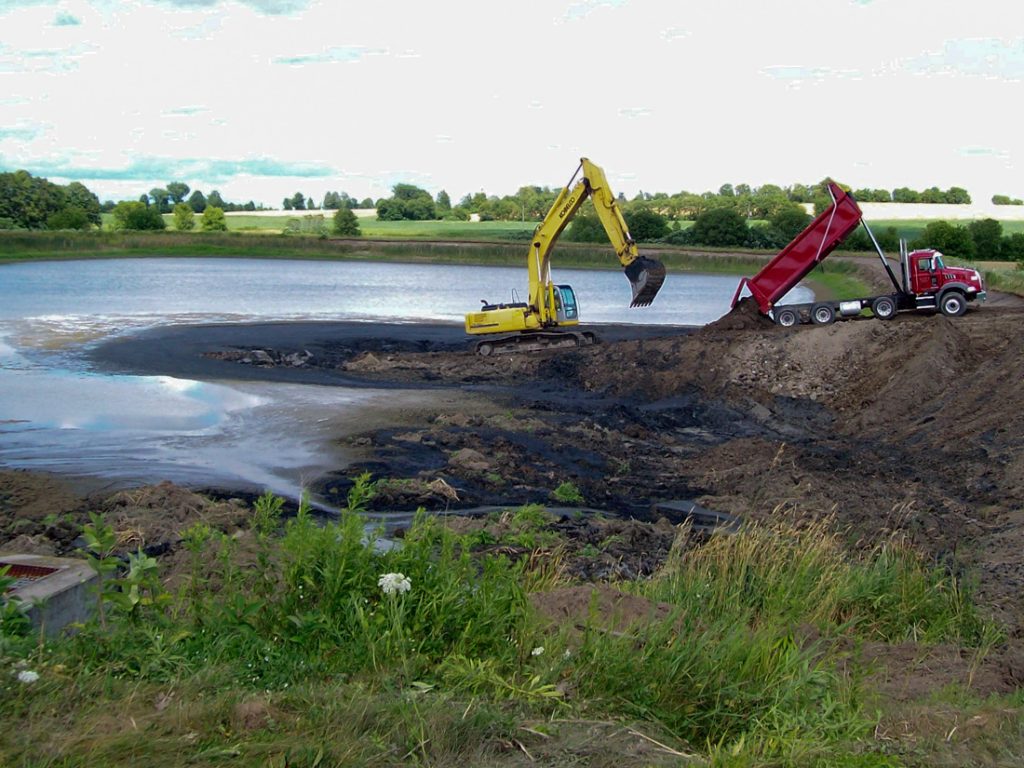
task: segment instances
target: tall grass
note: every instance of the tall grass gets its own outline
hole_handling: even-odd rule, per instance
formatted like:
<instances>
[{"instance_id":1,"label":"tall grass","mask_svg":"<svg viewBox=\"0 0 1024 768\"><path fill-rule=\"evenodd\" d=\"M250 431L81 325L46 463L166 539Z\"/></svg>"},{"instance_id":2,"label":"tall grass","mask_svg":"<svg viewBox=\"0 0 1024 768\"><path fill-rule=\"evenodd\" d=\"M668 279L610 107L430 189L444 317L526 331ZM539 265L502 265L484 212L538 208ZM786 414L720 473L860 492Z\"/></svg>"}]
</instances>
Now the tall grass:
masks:
<instances>
[{"instance_id":1,"label":"tall grass","mask_svg":"<svg viewBox=\"0 0 1024 768\"><path fill-rule=\"evenodd\" d=\"M476 540L455 535L439 519L419 514L398 547L380 547L359 511L374 489L364 477L350 495L350 511L324 525L304 509L282 521L280 504L267 495L256 505L250 532L234 537L197 524L182 534L178 581L163 594L150 583L139 601L111 600L105 629L87 624L72 638L11 652L0 663L0 762L25 765L210 764L229 759L246 764L300 765L485 763L497 740L514 745L522 721L590 719L645 723L681 748L688 744L721 765L740 758L786 764L808 757L838 760L855 748L871 752L871 719L861 708L857 686L840 669L831 639L851 636L887 641L947 641L976 646L992 635L952 576L929 567L908 548L892 541L865 555L849 555L825 521L807 526L752 527L694 550L677 549L655 579L622 587L671 607L667 615L612 632L597 614L583 629L541 625L528 607L528 591L563 585L551 548L514 562L503 555L472 552ZM8 682L17 655L41 676L31 687ZM115 583L127 596L132 576L124 572ZM408 591L382 588L408 580Z\"/></svg>"}]
</instances>

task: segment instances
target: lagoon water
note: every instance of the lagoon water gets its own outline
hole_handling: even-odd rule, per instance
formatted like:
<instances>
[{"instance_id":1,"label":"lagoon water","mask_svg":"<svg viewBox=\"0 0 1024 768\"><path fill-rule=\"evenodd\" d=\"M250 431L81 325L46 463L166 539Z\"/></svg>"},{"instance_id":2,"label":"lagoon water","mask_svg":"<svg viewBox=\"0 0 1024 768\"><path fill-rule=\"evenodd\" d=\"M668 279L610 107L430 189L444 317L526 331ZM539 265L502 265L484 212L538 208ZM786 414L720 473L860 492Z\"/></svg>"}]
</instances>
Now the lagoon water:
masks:
<instances>
[{"instance_id":1,"label":"lagoon water","mask_svg":"<svg viewBox=\"0 0 1024 768\"><path fill-rule=\"evenodd\" d=\"M0 266L0 466L44 469L120 482L151 482L165 479L199 485L264 488L294 497L309 479L345 460L330 445L330 437L361 409L385 398L383 392L330 387L234 381L198 381L161 377L104 374L90 370L81 353L104 339L159 325L293 320L461 323L463 314L487 301L525 300L525 271L517 268L325 261L155 258L42 262ZM630 289L620 271L558 270L554 279L574 286L585 323L703 325L726 313L738 277L671 273L652 307L629 309ZM792 300L810 301L811 291L799 285Z\"/></svg>"}]
</instances>

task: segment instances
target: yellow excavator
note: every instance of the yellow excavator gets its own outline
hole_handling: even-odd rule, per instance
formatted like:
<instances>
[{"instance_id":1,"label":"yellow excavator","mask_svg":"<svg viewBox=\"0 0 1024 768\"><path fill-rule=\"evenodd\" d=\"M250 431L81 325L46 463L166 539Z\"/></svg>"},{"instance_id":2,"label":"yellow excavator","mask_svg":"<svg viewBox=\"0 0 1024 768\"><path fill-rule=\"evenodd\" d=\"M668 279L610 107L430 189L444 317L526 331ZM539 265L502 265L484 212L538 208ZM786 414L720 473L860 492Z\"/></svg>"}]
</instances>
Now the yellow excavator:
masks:
<instances>
[{"instance_id":1,"label":"yellow excavator","mask_svg":"<svg viewBox=\"0 0 1024 768\"><path fill-rule=\"evenodd\" d=\"M465 329L468 334L486 336L475 344L477 353L485 356L501 352L524 351L583 346L594 343L597 339L593 332L573 330L579 323L578 310L575 294L571 286L553 284L550 272L550 258L557 239L587 199L591 199L600 220L614 248L632 289L631 307L647 306L652 302L665 280L665 267L660 261L640 255L602 169L584 157L570 181L560 193L534 233L528 255L529 294L527 302L489 303L483 299L481 310L465 315Z\"/></svg>"}]
</instances>

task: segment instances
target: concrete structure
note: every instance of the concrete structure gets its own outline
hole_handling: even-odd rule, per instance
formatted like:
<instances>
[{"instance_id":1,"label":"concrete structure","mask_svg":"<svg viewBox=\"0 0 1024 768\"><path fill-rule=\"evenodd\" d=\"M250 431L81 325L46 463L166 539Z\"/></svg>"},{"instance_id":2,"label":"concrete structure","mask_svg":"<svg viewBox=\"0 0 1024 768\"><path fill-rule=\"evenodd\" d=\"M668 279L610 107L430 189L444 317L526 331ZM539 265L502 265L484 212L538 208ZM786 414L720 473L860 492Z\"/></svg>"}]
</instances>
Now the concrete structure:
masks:
<instances>
[{"instance_id":1,"label":"concrete structure","mask_svg":"<svg viewBox=\"0 0 1024 768\"><path fill-rule=\"evenodd\" d=\"M20 598L28 607L28 615L36 629L42 629L47 636L55 636L71 623L87 621L92 614L96 599L93 587L97 582L97 575L83 559L49 557L37 555L0 553L0 567L11 566L7 576L15 577L15 583L6 596Z\"/></svg>"}]
</instances>

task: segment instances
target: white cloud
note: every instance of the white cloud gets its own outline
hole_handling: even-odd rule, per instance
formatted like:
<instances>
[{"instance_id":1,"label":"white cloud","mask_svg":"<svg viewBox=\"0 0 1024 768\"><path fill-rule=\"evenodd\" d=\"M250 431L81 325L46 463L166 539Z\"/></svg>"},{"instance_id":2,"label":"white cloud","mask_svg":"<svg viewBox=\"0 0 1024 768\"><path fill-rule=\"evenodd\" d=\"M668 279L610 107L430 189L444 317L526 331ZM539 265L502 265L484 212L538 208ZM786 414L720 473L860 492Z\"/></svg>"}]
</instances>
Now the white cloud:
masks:
<instances>
[{"instance_id":1,"label":"white cloud","mask_svg":"<svg viewBox=\"0 0 1024 768\"><path fill-rule=\"evenodd\" d=\"M593 158L624 193L716 189L724 182L792 184L832 176L858 186L965 186L980 200L984 188L1024 197L1024 185L1008 167L1024 150L1017 112L1024 61L1021 38L1005 31L1024 29L1024 6L1009 0L978 0L937 13L931 0L868 3L833 0L728 0L697 4L528 0L514 7L469 2L339 4L330 0L136 0L9 0L0 6L0 125L5 132L0 167L83 175L102 197L131 196L188 173L207 191L215 183L229 198L277 203L285 194L345 191L359 198L384 195L398 181L445 189L456 199L468 192L509 193L526 184L561 186L582 155ZM82 23L54 25L64 12Z\"/></svg>"},{"instance_id":2,"label":"white cloud","mask_svg":"<svg viewBox=\"0 0 1024 768\"><path fill-rule=\"evenodd\" d=\"M917 74L968 77L979 77L1017 81L1024 79L1024 37L1009 40L994 38L975 38L971 39L956 39L946 41L941 50L928 52L902 61L902 68Z\"/></svg>"}]
</instances>

